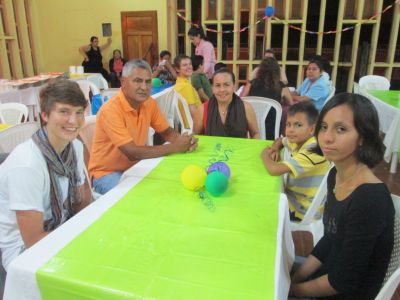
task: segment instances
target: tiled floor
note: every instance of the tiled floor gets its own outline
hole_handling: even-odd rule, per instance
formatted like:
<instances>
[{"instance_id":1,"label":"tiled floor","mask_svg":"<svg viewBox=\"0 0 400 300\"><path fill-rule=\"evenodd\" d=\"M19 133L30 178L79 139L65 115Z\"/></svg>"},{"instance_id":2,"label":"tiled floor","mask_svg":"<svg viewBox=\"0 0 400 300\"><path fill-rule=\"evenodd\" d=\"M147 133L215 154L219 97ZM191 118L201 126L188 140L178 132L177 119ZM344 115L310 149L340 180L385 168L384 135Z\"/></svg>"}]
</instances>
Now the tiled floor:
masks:
<instances>
[{"instance_id":1,"label":"tiled floor","mask_svg":"<svg viewBox=\"0 0 400 300\"><path fill-rule=\"evenodd\" d=\"M390 166L387 163L383 162L373 169L375 175L382 181L387 185L391 193L396 195L400 195L400 164L397 165L397 174L391 174L389 171ZM292 234L295 246L295 251L296 255L307 256L311 252L313 248L313 244L312 235L308 232L293 232ZM400 285L396 292L393 296L392 300L400 300Z\"/></svg>"}]
</instances>

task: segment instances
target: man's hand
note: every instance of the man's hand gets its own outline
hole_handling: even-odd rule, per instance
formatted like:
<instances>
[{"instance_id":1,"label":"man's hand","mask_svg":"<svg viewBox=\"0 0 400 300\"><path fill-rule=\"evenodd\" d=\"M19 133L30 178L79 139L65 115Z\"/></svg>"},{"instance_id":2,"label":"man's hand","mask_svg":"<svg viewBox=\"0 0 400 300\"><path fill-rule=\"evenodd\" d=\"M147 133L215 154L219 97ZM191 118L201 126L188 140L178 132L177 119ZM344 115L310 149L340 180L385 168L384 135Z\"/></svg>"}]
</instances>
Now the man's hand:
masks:
<instances>
[{"instance_id":1,"label":"man's hand","mask_svg":"<svg viewBox=\"0 0 400 300\"><path fill-rule=\"evenodd\" d=\"M175 152L185 152L189 151L190 152L197 148L197 140L193 135L189 135L186 133L185 133L178 136L177 137L172 143L173 144L175 148Z\"/></svg>"},{"instance_id":2,"label":"man's hand","mask_svg":"<svg viewBox=\"0 0 400 300\"><path fill-rule=\"evenodd\" d=\"M198 144L198 139L192 135L190 135L191 139L191 145L188 150L188 152L192 152L197 148Z\"/></svg>"}]
</instances>

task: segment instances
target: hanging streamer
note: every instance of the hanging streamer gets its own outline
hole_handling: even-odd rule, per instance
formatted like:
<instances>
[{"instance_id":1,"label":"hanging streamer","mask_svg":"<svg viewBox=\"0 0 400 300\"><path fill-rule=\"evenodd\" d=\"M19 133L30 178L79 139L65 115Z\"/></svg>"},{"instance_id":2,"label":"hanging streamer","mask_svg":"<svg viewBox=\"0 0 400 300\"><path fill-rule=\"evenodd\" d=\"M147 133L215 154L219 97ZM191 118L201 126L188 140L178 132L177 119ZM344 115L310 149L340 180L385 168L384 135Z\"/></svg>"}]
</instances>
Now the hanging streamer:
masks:
<instances>
[{"instance_id":1,"label":"hanging streamer","mask_svg":"<svg viewBox=\"0 0 400 300\"><path fill-rule=\"evenodd\" d=\"M253 24L249 25L237 30L232 30L218 31L214 29L205 27L204 29L209 32L218 33L230 33L243 32L257 25L261 22L266 20L266 19L270 18L276 21L280 24L288 25L289 28L300 31L310 34L320 35L324 35L335 34L341 32L345 32L353 29L366 23L371 20L376 19L380 15L384 14L395 5L399 4L400 0L396 0L393 4L387 6L380 12L375 13L371 17L366 20L362 20L354 25L343 28L340 30L332 30L321 32L313 31L309 30L290 24L288 21L279 19L278 17L273 16L274 10L271 6L266 7L265 11L266 15L262 18L258 20ZM194 23L190 20L186 20L184 16L177 12L177 16L186 22L190 24L195 27L199 27L199 25Z\"/></svg>"}]
</instances>

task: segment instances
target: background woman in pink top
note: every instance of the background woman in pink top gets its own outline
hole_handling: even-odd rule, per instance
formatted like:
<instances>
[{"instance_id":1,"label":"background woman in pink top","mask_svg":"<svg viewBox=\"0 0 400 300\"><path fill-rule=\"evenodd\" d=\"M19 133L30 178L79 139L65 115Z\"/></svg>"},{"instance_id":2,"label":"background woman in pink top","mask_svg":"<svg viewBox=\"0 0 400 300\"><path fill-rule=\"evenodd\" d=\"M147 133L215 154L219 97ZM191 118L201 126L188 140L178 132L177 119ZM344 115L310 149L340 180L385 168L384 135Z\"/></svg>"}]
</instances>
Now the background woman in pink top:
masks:
<instances>
[{"instance_id":1,"label":"background woman in pink top","mask_svg":"<svg viewBox=\"0 0 400 300\"><path fill-rule=\"evenodd\" d=\"M119 88L120 86L120 79L122 71L123 66L126 62L126 60L125 59L121 57L121 52L118 48L113 51L113 57L109 62L110 77L111 85L112 88Z\"/></svg>"},{"instance_id":2,"label":"background woman in pink top","mask_svg":"<svg viewBox=\"0 0 400 300\"><path fill-rule=\"evenodd\" d=\"M204 30L200 27L191 27L188 32L188 36L192 43L195 47L195 55L199 55L203 56L204 60L204 73L206 74L207 78L211 79L214 72L214 67L216 60L213 44L209 41L205 40Z\"/></svg>"}]
</instances>

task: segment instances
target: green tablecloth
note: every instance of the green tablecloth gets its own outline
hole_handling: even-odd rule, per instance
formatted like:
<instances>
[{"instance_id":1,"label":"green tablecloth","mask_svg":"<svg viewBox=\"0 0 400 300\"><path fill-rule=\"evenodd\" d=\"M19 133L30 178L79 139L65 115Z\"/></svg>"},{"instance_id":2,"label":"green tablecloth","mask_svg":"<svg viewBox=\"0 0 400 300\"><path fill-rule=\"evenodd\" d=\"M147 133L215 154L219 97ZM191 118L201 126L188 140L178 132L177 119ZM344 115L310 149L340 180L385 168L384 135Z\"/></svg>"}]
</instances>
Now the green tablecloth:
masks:
<instances>
[{"instance_id":1,"label":"green tablecloth","mask_svg":"<svg viewBox=\"0 0 400 300\"><path fill-rule=\"evenodd\" d=\"M400 91L394 90L368 90L368 93L374 96L380 100L396 108L400 109Z\"/></svg>"},{"instance_id":2,"label":"green tablecloth","mask_svg":"<svg viewBox=\"0 0 400 300\"><path fill-rule=\"evenodd\" d=\"M156 168L90 227L79 235L37 272L37 279L43 299L240 299L274 299L274 272L278 218L278 202L280 190L280 178L269 176L262 165L260 151L271 142L255 140L208 137L200 137L198 150L194 153L171 155L162 160ZM208 200L201 200L196 192L187 191L180 182L180 173L187 165L195 163L205 167L214 160L226 160L232 172L228 192L217 198L209 196Z\"/></svg>"}]
</instances>

